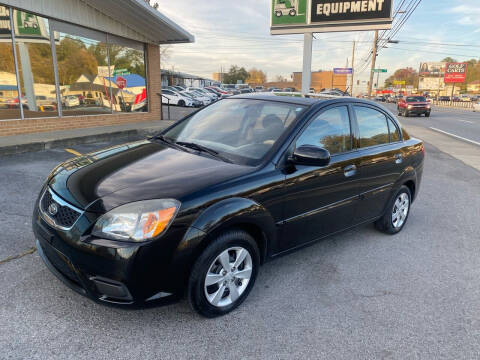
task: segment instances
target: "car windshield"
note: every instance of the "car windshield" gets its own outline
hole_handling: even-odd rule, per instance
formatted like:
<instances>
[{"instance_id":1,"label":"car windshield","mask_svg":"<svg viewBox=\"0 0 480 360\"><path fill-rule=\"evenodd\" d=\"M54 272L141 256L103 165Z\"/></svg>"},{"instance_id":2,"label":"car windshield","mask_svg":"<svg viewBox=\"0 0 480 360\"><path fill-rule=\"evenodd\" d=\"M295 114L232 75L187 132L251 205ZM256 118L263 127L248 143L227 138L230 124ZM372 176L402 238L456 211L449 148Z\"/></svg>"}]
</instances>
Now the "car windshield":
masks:
<instances>
[{"instance_id":1,"label":"car windshield","mask_svg":"<svg viewBox=\"0 0 480 360\"><path fill-rule=\"evenodd\" d=\"M214 151L223 157L235 163L253 166L259 164L287 128L306 107L301 105L272 101L249 99L224 99L190 116L162 134L169 141L185 143L194 143Z\"/></svg>"},{"instance_id":2,"label":"car windshield","mask_svg":"<svg viewBox=\"0 0 480 360\"><path fill-rule=\"evenodd\" d=\"M407 97L406 100L408 102L426 102L426 98L422 96L410 96L412 97Z\"/></svg>"}]
</instances>

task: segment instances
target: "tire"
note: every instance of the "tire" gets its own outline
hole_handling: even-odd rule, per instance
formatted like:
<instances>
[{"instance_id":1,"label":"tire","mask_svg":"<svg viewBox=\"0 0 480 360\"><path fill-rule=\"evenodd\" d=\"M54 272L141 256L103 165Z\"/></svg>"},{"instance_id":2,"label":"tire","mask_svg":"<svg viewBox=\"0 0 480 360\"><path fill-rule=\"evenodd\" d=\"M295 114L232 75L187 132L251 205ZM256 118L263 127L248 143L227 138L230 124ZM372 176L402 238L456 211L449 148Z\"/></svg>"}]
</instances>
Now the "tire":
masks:
<instances>
[{"instance_id":1,"label":"tire","mask_svg":"<svg viewBox=\"0 0 480 360\"><path fill-rule=\"evenodd\" d=\"M397 110L398 116L402 116L402 112L401 112L400 108L397 108Z\"/></svg>"},{"instance_id":2,"label":"tire","mask_svg":"<svg viewBox=\"0 0 480 360\"><path fill-rule=\"evenodd\" d=\"M410 115L408 111L406 109L404 112L404 117L409 117Z\"/></svg>"},{"instance_id":3,"label":"tire","mask_svg":"<svg viewBox=\"0 0 480 360\"><path fill-rule=\"evenodd\" d=\"M185 102L183 100L179 100L177 104L177 106L184 107L185 106Z\"/></svg>"},{"instance_id":4,"label":"tire","mask_svg":"<svg viewBox=\"0 0 480 360\"><path fill-rule=\"evenodd\" d=\"M296 11L297 10L293 9L289 11L289 15L292 16L296 16Z\"/></svg>"},{"instance_id":5,"label":"tire","mask_svg":"<svg viewBox=\"0 0 480 360\"><path fill-rule=\"evenodd\" d=\"M425 117L430 117L430 112L426 112L428 113L425 113Z\"/></svg>"},{"instance_id":6,"label":"tire","mask_svg":"<svg viewBox=\"0 0 480 360\"><path fill-rule=\"evenodd\" d=\"M234 229L223 233L216 237L201 254L196 261L192 269L188 283L187 292L187 297L192 308L201 315L210 318L224 315L232 311L240 305L246 298L254 285L260 262L259 249L254 239L245 231ZM219 260L223 254L229 254L227 267L231 267L231 272L228 272ZM235 270L235 258L241 254L245 255L244 259ZM207 274L211 274L212 284L206 286ZM236 289L236 298L232 300L231 289ZM248 274L250 269L250 277L245 285ZM242 273L241 278L234 275Z\"/></svg>"},{"instance_id":7,"label":"tire","mask_svg":"<svg viewBox=\"0 0 480 360\"><path fill-rule=\"evenodd\" d=\"M379 219L375 223L375 227L380 231L392 235L397 233L401 231L407 222L410 211L411 203L411 194L410 190L407 186L403 185L395 194L390 200L388 204L387 209L384 215ZM400 203L402 207L398 208ZM406 199L409 202L405 202ZM399 214L396 217L395 214Z\"/></svg>"},{"instance_id":8,"label":"tire","mask_svg":"<svg viewBox=\"0 0 480 360\"><path fill-rule=\"evenodd\" d=\"M281 17L283 15L281 11L275 11L276 18L277 17Z\"/></svg>"}]
</instances>

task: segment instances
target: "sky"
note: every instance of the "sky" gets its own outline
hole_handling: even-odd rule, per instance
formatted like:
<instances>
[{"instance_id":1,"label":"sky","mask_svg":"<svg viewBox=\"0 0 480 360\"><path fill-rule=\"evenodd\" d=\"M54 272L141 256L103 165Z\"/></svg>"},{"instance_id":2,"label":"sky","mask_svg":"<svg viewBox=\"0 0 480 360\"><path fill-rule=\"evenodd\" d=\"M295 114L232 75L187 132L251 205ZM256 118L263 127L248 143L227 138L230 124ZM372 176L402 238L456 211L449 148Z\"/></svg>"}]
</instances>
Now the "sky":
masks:
<instances>
[{"instance_id":1,"label":"sky","mask_svg":"<svg viewBox=\"0 0 480 360\"><path fill-rule=\"evenodd\" d=\"M195 42L191 44L177 44L170 47L167 58L162 60L162 68L171 70L180 71L211 78L213 72L218 72L222 69L227 70L232 65L242 66L248 69L255 67L267 73L268 80L273 80L278 74L290 79L293 71L302 71L303 35L270 35L270 0L215 0L203 1L181 0L172 1L158 0L160 11L195 36ZM399 44L388 44L388 48L380 49L376 68L386 68L389 72L380 78L380 83L398 68L406 67L419 68L420 62L439 61L448 56L460 61L473 58L480 59L480 0L422 0L414 12L394 38ZM312 70L330 70L335 67L345 67L348 61L351 67L352 41L357 40L355 60L356 79L367 80L370 68L367 64L374 37L374 32L365 32L319 33L314 34ZM403 3L403 9L411 0L394 0L395 11ZM397 20L401 19L402 15L398 15Z\"/></svg>"}]
</instances>

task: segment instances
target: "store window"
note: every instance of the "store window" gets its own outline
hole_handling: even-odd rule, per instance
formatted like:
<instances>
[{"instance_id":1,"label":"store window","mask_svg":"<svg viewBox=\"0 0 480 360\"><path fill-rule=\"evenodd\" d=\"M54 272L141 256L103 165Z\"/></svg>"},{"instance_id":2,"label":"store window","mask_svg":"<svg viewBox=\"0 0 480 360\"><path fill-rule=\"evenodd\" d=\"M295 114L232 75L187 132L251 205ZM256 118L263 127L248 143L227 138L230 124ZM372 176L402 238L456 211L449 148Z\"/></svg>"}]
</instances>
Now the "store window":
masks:
<instances>
[{"instance_id":1,"label":"store window","mask_svg":"<svg viewBox=\"0 0 480 360\"><path fill-rule=\"evenodd\" d=\"M113 112L142 112L147 111L146 83L145 54L143 44L110 35L108 37L110 61L113 74L112 78L113 108Z\"/></svg>"},{"instance_id":2,"label":"store window","mask_svg":"<svg viewBox=\"0 0 480 360\"><path fill-rule=\"evenodd\" d=\"M24 116L25 118L46 117L53 117L58 116L58 111L53 62L50 41L49 23L47 19L39 16L18 10L13 10L13 16L15 27L15 41L16 45L17 59Z\"/></svg>"},{"instance_id":3,"label":"store window","mask_svg":"<svg viewBox=\"0 0 480 360\"><path fill-rule=\"evenodd\" d=\"M106 40L106 35L95 31L81 28L71 25L54 21L53 23L59 83L59 88L62 101L62 116L90 115L111 113L111 85Z\"/></svg>"},{"instance_id":4,"label":"store window","mask_svg":"<svg viewBox=\"0 0 480 360\"><path fill-rule=\"evenodd\" d=\"M0 120L13 119L20 119L20 113L17 82L13 52L10 23L10 14L9 9L3 6L0 6Z\"/></svg>"}]
</instances>

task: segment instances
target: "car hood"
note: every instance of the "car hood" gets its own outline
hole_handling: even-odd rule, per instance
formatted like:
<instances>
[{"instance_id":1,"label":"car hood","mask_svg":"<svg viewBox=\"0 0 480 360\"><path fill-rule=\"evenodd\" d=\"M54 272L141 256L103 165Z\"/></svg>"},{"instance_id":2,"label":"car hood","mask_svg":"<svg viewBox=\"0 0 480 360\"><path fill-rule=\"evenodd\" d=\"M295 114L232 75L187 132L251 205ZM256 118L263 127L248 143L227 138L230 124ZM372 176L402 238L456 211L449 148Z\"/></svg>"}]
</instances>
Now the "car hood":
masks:
<instances>
[{"instance_id":1,"label":"car hood","mask_svg":"<svg viewBox=\"0 0 480 360\"><path fill-rule=\"evenodd\" d=\"M92 211L104 212L123 204L135 201L160 198L173 198L181 201L183 197L208 187L247 173L253 171L251 167L227 163L210 157L206 157L172 148L159 142L145 140L138 142L126 144L81 156L70 160L58 166L51 175L48 181L49 186L60 196L75 206Z\"/></svg>"},{"instance_id":2,"label":"car hood","mask_svg":"<svg viewBox=\"0 0 480 360\"><path fill-rule=\"evenodd\" d=\"M407 105L420 105L425 106L430 104L427 102L406 102Z\"/></svg>"}]
</instances>

